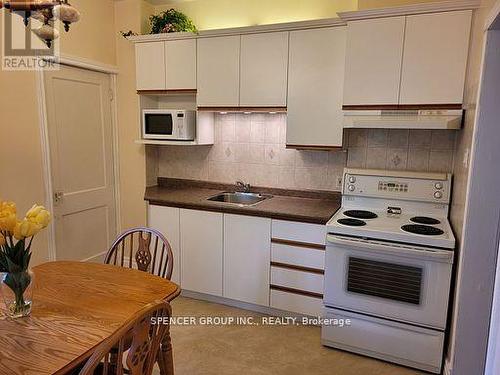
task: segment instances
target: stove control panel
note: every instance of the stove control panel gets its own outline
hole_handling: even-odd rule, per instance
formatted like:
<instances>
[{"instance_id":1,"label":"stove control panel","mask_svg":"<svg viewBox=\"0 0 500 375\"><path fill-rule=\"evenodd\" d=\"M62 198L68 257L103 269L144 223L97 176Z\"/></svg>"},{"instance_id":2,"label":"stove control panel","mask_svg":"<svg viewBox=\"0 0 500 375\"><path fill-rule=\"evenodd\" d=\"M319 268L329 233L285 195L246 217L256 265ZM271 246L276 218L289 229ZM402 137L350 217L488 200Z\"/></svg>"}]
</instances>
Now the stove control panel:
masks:
<instances>
[{"instance_id":1,"label":"stove control panel","mask_svg":"<svg viewBox=\"0 0 500 375\"><path fill-rule=\"evenodd\" d=\"M440 175L410 172L398 172L388 171L386 176L382 174L386 171L354 170L346 169L344 176L343 194L354 196L380 198L385 198L442 203L449 203L450 197L451 175L445 174ZM364 175L362 172L368 172ZM401 173L401 177L397 174Z\"/></svg>"}]
</instances>

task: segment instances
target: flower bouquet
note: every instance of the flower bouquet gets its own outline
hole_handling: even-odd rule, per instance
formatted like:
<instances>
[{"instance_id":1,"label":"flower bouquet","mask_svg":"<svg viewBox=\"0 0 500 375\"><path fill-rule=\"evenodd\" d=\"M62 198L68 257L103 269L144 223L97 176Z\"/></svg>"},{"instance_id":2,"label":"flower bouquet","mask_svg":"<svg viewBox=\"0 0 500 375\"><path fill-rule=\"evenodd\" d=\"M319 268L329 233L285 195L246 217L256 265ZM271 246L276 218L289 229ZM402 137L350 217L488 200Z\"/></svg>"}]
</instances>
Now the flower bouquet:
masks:
<instances>
[{"instance_id":1,"label":"flower bouquet","mask_svg":"<svg viewBox=\"0 0 500 375\"><path fill-rule=\"evenodd\" d=\"M31 256L31 246L35 235L37 234L49 224L51 218L50 214L43 206L35 205L27 212L24 220L18 220L16 206L13 202L0 201L0 288L9 316L16 318L27 316L31 313L32 300L33 273L29 268Z\"/></svg>"}]
</instances>

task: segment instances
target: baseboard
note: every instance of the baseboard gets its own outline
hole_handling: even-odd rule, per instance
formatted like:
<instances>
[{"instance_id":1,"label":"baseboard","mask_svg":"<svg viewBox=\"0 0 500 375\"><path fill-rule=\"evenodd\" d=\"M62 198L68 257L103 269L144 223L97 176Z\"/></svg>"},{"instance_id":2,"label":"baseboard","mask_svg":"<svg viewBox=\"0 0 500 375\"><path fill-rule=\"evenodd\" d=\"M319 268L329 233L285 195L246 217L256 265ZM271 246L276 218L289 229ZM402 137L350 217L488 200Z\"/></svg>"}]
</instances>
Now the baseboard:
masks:
<instances>
[{"instance_id":1,"label":"baseboard","mask_svg":"<svg viewBox=\"0 0 500 375\"><path fill-rule=\"evenodd\" d=\"M250 311L255 312L266 315L282 317L291 317L300 319L304 317L312 317L307 315L276 309L271 307L258 305L250 303L239 301L223 297L211 295L203 293L186 290L182 290L181 296L205 301L224 305L241 309Z\"/></svg>"},{"instance_id":2,"label":"baseboard","mask_svg":"<svg viewBox=\"0 0 500 375\"><path fill-rule=\"evenodd\" d=\"M82 259L81 262L102 263L104 262L104 259L107 253L107 251L104 252L100 253L99 253L85 259Z\"/></svg>"}]
</instances>

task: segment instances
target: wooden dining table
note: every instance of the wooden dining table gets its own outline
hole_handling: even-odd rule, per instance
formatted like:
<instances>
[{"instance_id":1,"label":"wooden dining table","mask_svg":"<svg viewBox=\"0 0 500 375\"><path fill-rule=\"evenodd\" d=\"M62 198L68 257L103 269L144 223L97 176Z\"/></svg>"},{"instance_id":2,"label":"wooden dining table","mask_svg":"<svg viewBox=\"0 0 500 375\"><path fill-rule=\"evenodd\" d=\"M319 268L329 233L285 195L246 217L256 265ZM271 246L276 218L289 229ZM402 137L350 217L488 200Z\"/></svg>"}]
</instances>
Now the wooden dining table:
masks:
<instances>
[{"instance_id":1,"label":"wooden dining table","mask_svg":"<svg viewBox=\"0 0 500 375\"><path fill-rule=\"evenodd\" d=\"M148 303L158 300L171 301L181 293L178 285L166 279L136 270L101 264L62 261L42 264L33 268L35 276L32 313L29 317L18 319L8 318L4 312L0 313L0 375L25 375L64 374L73 369L90 357L94 348L120 328L130 318Z\"/></svg>"}]
</instances>

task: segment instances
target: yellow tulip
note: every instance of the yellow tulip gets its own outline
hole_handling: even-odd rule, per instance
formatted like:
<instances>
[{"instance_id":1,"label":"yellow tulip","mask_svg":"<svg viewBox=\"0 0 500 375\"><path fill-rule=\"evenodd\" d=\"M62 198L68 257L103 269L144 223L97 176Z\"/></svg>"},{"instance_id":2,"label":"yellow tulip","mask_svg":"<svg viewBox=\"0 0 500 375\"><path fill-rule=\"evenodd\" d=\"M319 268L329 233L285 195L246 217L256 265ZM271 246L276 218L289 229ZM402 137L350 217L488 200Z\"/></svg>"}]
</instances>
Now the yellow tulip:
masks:
<instances>
[{"instance_id":1,"label":"yellow tulip","mask_svg":"<svg viewBox=\"0 0 500 375\"><path fill-rule=\"evenodd\" d=\"M12 233L15 227L17 222L16 211L16 205L12 202L5 202L1 201L0 204L0 230L6 231Z\"/></svg>"},{"instance_id":2,"label":"yellow tulip","mask_svg":"<svg viewBox=\"0 0 500 375\"><path fill-rule=\"evenodd\" d=\"M15 238L18 240L23 240L23 239L31 237L35 235L42 229L41 225L27 219L24 219L24 220L17 222L13 233Z\"/></svg>"},{"instance_id":3,"label":"yellow tulip","mask_svg":"<svg viewBox=\"0 0 500 375\"><path fill-rule=\"evenodd\" d=\"M51 217L50 213L46 209L44 206L37 205L35 204L27 213L25 218L32 222L39 225L43 228L47 227L50 221Z\"/></svg>"}]
</instances>

